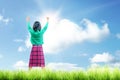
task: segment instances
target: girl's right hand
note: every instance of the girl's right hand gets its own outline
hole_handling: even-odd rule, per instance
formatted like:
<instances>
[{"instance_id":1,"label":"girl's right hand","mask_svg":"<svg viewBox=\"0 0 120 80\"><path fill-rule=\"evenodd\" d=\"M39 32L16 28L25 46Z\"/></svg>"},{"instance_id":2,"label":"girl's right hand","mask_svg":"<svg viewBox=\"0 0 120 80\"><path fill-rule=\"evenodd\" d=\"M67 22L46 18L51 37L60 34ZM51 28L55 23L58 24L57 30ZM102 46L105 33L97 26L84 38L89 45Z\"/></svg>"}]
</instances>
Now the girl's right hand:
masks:
<instances>
[{"instance_id":1,"label":"girl's right hand","mask_svg":"<svg viewBox=\"0 0 120 80\"><path fill-rule=\"evenodd\" d=\"M28 17L30 16L26 17L26 21L29 22L30 21L30 17Z\"/></svg>"}]
</instances>

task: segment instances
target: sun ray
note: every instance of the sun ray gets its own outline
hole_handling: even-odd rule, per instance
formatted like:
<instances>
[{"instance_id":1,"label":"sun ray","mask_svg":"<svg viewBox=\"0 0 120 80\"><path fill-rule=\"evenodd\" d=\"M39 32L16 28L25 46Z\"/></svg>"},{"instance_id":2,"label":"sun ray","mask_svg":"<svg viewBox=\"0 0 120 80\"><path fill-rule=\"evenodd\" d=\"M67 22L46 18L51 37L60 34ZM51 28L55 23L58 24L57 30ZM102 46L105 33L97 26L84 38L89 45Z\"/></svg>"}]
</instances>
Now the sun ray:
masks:
<instances>
[{"instance_id":1,"label":"sun ray","mask_svg":"<svg viewBox=\"0 0 120 80\"><path fill-rule=\"evenodd\" d=\"M49 22L50 24L48 25L55 25L58 21L59 19L60 21L59 12L60 11L46 11L41 15L40 16L40 21L43 26L46 22L46 17L49 17Z\"/></svg>"}]
</instances>

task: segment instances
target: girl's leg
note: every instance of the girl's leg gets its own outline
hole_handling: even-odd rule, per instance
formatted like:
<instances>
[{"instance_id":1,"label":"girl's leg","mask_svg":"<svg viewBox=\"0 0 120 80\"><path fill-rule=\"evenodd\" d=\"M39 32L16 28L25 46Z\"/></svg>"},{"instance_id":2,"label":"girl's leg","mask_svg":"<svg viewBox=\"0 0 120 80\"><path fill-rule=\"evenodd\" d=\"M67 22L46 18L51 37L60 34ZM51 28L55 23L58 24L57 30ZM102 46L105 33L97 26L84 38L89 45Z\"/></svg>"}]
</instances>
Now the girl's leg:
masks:
<instances>
[{"instance_id":1,"label":"girl's leg","mask_svg":"<svg viewBox=\"0 0 120 80\"><path fill-rule=\"evenodd\" d=\"M29 67L29 70L33 69L31 68L33 67Z\"/></svg>"},{"instance_id":2,"label":"girl's leg","mask_svg":"<svg viewBox=\"0 0 120 80\"><path fill-rule=\"evenodd\" d=\"M43 69L46 67L42 65L43 66L39 66Z\"/></svg>"},{"instance_id":3,"label":"girl's leg","mask_svg":"<svg viewBox=\"0 0 120 80\"><path fill-rule=\"evenodd\" d=\"M45 67L40 67L43 69L45 69Z\"/></svg>"}]
</instances>

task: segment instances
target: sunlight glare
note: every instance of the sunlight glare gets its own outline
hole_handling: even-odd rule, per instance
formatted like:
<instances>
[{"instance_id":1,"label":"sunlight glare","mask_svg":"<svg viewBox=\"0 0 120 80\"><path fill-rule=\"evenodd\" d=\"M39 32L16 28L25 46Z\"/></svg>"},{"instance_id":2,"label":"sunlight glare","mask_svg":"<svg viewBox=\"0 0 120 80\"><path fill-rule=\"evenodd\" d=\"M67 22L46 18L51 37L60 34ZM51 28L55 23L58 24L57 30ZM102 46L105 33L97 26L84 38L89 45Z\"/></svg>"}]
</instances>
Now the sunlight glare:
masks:
<instances>
[{"instance_id":1,"label":"sunlight glare","mask_svg":"<svg viewBox=\"0 0 120 80\"><path fill-rule=\"evenodd\" d=\"M51 24L48 24L52 26L55 25L57 23L60 18L59 17L59 12L54 12L56 11L53 12L52 10L51 12L47 12L41 15L40 18L41 23L45 24L46 22L46 17L49 17L49 23Z\"/></svg>"}]
</instances>

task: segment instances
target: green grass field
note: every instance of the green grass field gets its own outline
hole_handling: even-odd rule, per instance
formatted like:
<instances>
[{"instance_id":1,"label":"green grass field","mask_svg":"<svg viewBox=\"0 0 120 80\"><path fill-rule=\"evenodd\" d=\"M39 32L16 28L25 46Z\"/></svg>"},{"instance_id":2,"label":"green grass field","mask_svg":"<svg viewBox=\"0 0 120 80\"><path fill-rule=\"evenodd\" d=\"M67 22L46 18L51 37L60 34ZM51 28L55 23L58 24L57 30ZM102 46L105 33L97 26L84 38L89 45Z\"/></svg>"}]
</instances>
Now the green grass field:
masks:
<instances>
[{"instance_id":1,"label":"green grass field","mask_svg":"<svg viewBox=\"0 0 120 80\"><path fill-rule=\"evenodd\" d=\"M0 80L120 80L120 69L117 68L113 69L111 69L106 67L104 68L92 68L82 71L83 70L75 71L53 71L46 69L42 70L36 69L26 71L22 70L9 71L5 70L6 71L0 70Z\"/></svg>"}]
</instances>

